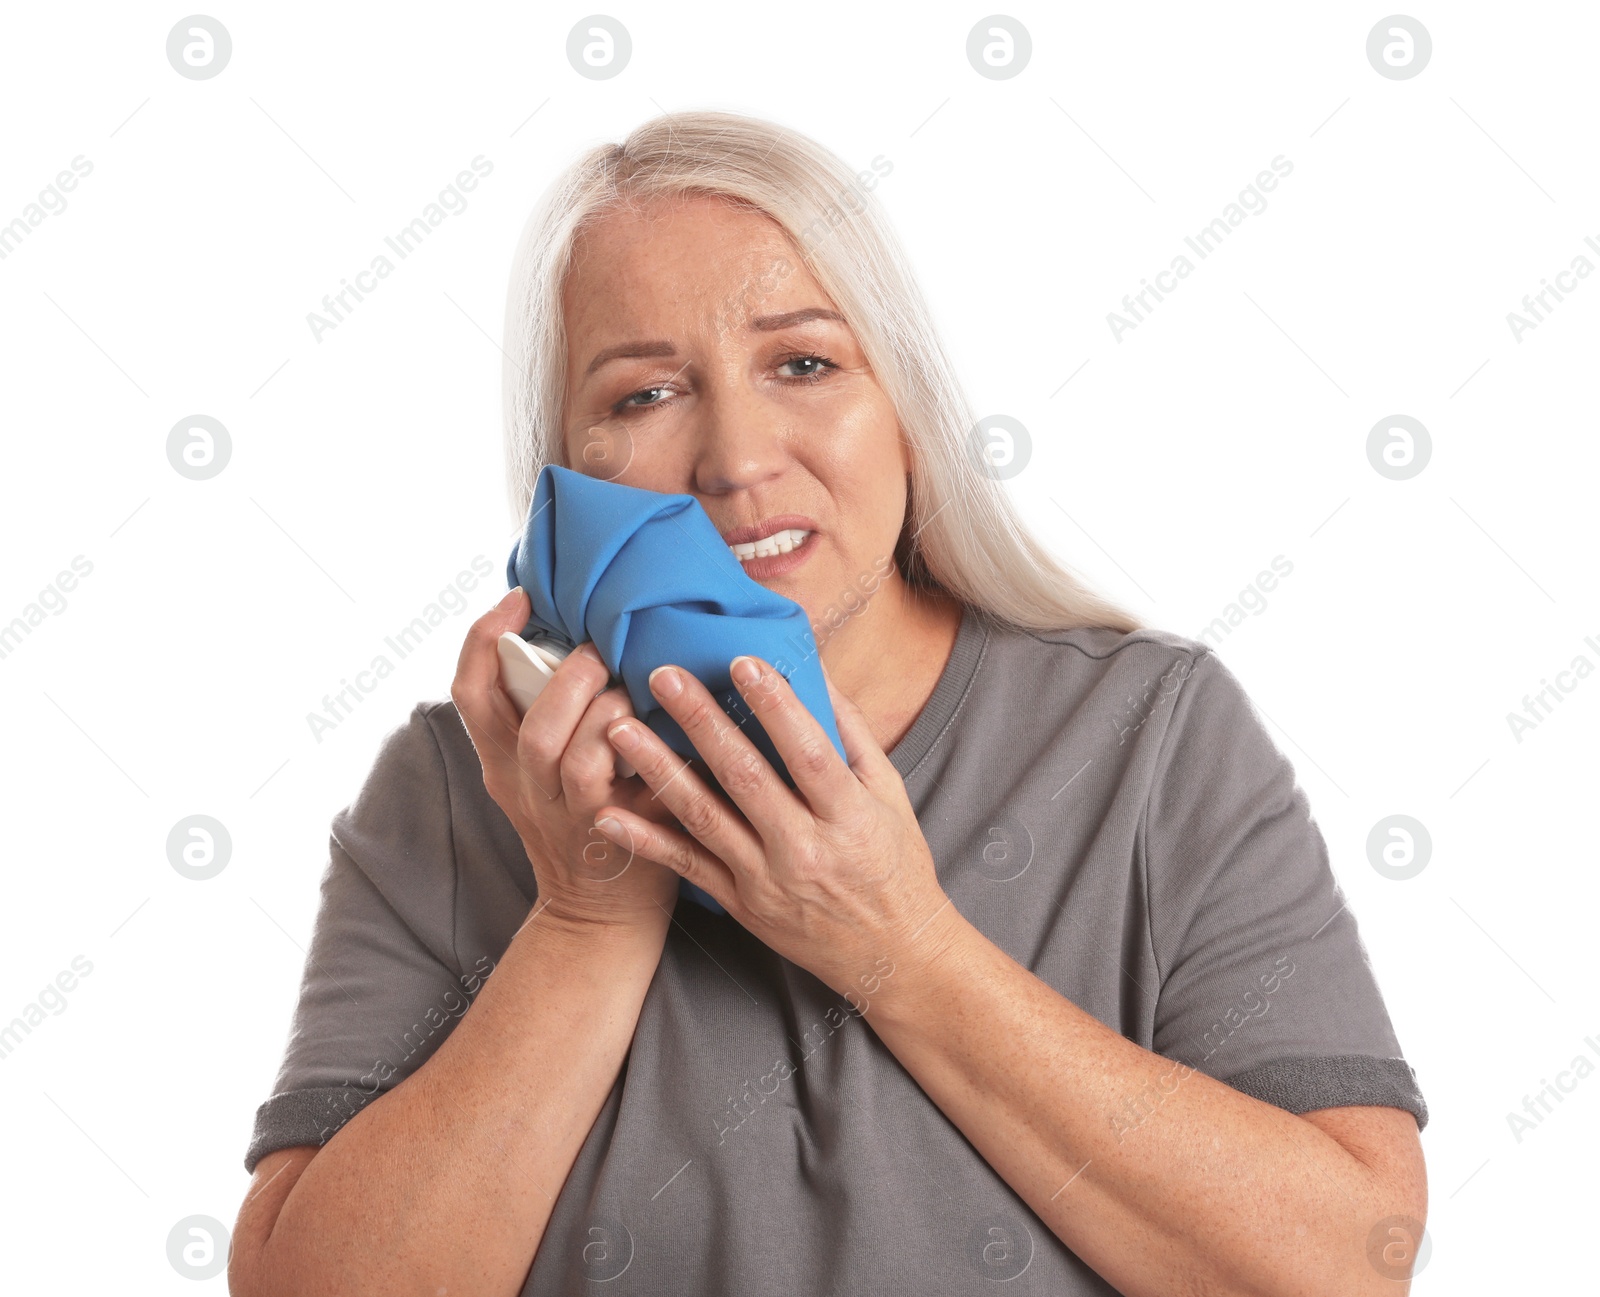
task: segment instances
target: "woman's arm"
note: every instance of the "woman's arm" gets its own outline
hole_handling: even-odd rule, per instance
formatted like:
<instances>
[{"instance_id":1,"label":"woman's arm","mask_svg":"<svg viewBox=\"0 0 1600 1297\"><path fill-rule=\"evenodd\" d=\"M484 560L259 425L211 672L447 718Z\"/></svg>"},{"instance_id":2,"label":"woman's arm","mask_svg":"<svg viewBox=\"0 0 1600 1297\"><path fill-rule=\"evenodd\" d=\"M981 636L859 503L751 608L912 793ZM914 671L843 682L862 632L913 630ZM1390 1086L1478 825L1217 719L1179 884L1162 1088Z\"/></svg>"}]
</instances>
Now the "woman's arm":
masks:
<instances>
[{"instance_id":1,"label":"woman's arm","mask_svg":"<svg viewBox=\"0 0 1600 1297\"><path fill-rule=\"evenodd\" d=\"M517 934L475 1001L433 1056L408 1078L361 1110L295 1176L293 1159L264 1158L235 1228L228 1284L237 1297L359 1297L363 1294L448 1293L453 1297L512 1297L521 1291L560 1189L618 1074L662 950L669 919L612 924L567 919L536 909Z\"/></svg>"},{"instance_id":2,"label":"woman's arm","mask_svg":"<svg viewBox=\"0 0 1600 1297\"><path fill-rule=\"evenodd\" d=\"M415 1293L456 1297L509 1297L520 1292L560 1189L619 1072L663 948L679 880L668 870L611 849L592 832L595 808L618 799L644 817L664 815L640 780L619 778L604 727L632 713L625 692L606 688L607 668L589 645L568 656L522 717L499 684L497 636L525 625L528 597L518 588L471 625L450 693L481 762L485 788L516 829L535 877L538 901L464 1015L427 1063L351 1118L308 1162L304 1148L260 1167L240 1217L229 1276L235 1293L250 1297ZM420 861L406 867L449 868L449 861Z\"/></svg>"},{"instance_id":3,"label":"woman's arm","mask_svg":"<svg viewBox=\"0 0 1600 1297\"><path fill-rule=\"evenodd\" d=\"M856 1003L888 1048L993 1167L1069 1247L1129 1297L1337 1297L1393 1292L1409 1258L1397 1254L1386 1217L1424 1218L1426 1193L1415 1121L1401 1109L1331 1108L1316 1119L1295 1116L1140 1047L1099 1022L1011 959L961 916L944 893L900 777L850 700L832 693L848 767L778 673L754 659L740 658L730 673L797 782L792 792L705 689L686 672L663 667L651 687L694 744L732 803L716 794L644 726L624 719L607 732L688 832L645 822L622 806L602 809L599 829L707 890L752 934ZM1140 1123L1126 1120L1127 1103L1165 1094L1165 1100ZM1376 1230L1382 1270L1367 1257Z\"/></svg>"},{"instance_id":4,"label":"woman's arm","mask_svg":"<svg viewBox=\"0 0 1600 1297\"><path fill-rule=\"evenodd\" d=\"M1344 1108L1300 1118L1136 1045L1073 1004L994 945L949 905L937 914L871 1001L864 1017L921 1087L1056 1235L1120 1291L1132 1297L1401 1294L1410 1286L1393 1278L1405 1256L1382 1268L1368 1260L1369 1238L1387 1217L1425 1218L1426 1182L1415 1118L1400 1108Z\"/></svg>"}]
</instances>

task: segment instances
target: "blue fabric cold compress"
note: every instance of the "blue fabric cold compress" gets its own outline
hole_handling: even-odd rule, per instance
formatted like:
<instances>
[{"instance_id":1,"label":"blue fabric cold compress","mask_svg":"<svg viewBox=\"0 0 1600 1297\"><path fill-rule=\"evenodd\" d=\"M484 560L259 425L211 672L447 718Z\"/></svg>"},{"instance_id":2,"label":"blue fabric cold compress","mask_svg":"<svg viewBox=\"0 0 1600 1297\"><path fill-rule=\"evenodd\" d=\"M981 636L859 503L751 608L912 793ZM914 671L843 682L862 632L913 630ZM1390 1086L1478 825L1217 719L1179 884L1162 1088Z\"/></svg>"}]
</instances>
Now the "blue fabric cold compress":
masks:
<instances>
[{"instance_id":1,"label":"blue fabric cold compress","mask_svg":"<svg viewBox=\"0 0 1600 1297\"><path fill-rule=\"evenodd\" d=\"M511 551L506 570L508 587L522 586L530 596L531 614L523 638L552 635L574 645L591 639L610 670L627 688L634 713L682 757L699 756L685 734L649 691L648 676L656 667L671 663L695 675L784 777L788 774L769 739L730 679L729 663L742 653L758 657L778 670L844 756L808 617L798 604L751 579L694 496L653 492L596 479L552 464L539 474L523 534ZM717 913L725 912L708 894L683 880L680 892Z\"/></svg>"}]
</instances>

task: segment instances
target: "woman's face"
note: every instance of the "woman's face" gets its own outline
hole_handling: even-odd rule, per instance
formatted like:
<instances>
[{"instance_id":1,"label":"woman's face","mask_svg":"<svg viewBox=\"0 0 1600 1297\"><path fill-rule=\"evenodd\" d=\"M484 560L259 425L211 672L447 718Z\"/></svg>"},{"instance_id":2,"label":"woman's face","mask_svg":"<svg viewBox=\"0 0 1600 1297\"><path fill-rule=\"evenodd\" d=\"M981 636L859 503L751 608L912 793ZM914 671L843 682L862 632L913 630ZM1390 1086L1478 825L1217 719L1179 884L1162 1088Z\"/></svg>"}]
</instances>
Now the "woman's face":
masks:
<instances>
[{"instance_id":1,"label":"woman's face","mask_svg":"<svg viewBox=\"0 0 1600 1297\"><path fill-rule=\"evenodd\" d=\"M633 211L613 211L580 236L563 290L569 355L563 433L568 467L642 489L695 495L753 579L799 602L813 619L850 590L849 605L895 576L892 559L907 505L908 458L893 408L872 373L850 327L812 277L781 228L767 216L718 198L697 195L659 200Z\"/></svg>"}]
</instances>

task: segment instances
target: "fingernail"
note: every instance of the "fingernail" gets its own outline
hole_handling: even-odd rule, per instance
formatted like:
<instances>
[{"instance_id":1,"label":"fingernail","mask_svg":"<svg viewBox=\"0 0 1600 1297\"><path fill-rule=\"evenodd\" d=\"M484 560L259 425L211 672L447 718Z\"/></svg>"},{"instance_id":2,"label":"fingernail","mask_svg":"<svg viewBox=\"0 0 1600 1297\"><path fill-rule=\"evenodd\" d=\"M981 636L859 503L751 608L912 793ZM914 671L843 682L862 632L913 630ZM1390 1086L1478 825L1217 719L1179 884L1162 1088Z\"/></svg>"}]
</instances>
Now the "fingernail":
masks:
<instances>
[{"instance_id":1,"label":"fingernail","mask_svg":"<svg viewBox=\"0 0 1600 1297\"><path fill-rule=\"evenodd\" d=\"M615 817L605 816L596 821L596 828L610 838L621 838L624 834L623 826Z\"/></svg>"},{"instance_id":2,"label":"fingernail","mask_svg":"<svg viewBox=\"0 0 1600 1297\"><path fill-rule=\"evenodd\" d=\"M742 655L733 659L730 668L730 675L735 684L745 686L755 685L760 678L760 668L757 662L751 657Z\"/></svg>"},{"instance_id":3,"label":"fingernail","mask_svg":"<svg viewBox=\"0 0 1600 1297\"><path fill-rule=\"evenodd\" d=\"M669 666L661 666L650 673L649 682L652 688L661 698L673 698L682 692L683 684L677 669Z\"/></svg>"},{"instance_id":4,"label":"fingernail","mask_svg":"<svg viewBox=\"0 0 1600 1297\"><path fill-rule=\"evenodd\" d=\"M632 751L638 747L640 740L640 736L635 726L626 722L621 722L611 727L607 732L608 737L615 746L625 751Z\"/></svg>"},{"instance_id":5,"label":"fingernail","mask_svg":"<svg viewBox=\"0 0 1600 1297\"><path fill-rule=\"evenodd\" d=\"M501 611L508 610L522 593L522 587L518 586L508 592L499 602L496 606L496 611Z\"/></svg>"}]
</instances>

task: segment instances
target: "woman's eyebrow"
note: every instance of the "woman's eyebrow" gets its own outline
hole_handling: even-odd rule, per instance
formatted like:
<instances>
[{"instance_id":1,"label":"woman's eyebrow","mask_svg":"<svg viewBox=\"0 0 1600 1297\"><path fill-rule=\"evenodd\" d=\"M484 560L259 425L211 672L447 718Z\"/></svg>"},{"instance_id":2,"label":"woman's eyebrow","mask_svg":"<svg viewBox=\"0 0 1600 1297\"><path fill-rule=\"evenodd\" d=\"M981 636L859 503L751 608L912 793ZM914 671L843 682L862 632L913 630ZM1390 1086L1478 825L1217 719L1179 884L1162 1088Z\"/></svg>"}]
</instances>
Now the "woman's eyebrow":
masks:
<instances>
[{"instance_id":1,"label":"woman's eyebrow","mask_svg":"<svg viewBox=\"0 0 1600 1297\"><path fill-rule=\"evenodd\" d=\"M652 358L671 357L677 353L674 344L666 340L656 340L624 343L603 349L595 355L585 371L585 378L611 360L623 358Z\"/></svg>"},{"instance_id":2,"label":"woman's eyebrow","mask_svg":"<svg viewBox=\"0 0 1600 1297\"><path fill-rule=\"evenodd\" d=\"M781 314L753 317L749 325L753 330L767 332L779 330L819 319L825 319L847 324L844 316L838 312L830 309L812 307L793 311Z\"/></svg>"},{"instance_id":3,"label":"woman's eyebrow","mask_svg":"<svg viewBox=\"0 0 1600 1297\"><path fill-rule=\"evenodd\" d=\"M603 349L594 356L584 373L586 378L611 360L626 358L670 358L677 353L673 343L667 340L651 340L622 343ZM779 314L753 317L750 322L750 329L761 332L771 332L821 319L847 323L844 316L838 312L827 308L812 307Z\"/></svg>"}]
</instances>

